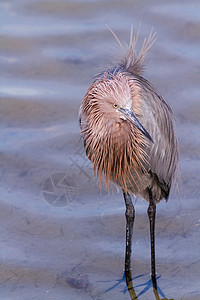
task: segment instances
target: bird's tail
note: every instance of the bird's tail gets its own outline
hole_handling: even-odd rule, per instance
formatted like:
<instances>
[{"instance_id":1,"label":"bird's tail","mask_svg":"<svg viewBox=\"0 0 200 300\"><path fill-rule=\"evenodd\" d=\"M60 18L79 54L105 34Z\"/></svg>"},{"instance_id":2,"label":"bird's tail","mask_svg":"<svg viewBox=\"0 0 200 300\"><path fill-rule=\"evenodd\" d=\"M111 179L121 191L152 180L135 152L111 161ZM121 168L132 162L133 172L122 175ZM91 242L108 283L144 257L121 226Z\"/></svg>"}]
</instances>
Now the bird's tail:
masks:
<instances>
[{"instance_id":1,"label":"bird's tail","mask_svg":"<svg viewBox=\"0 0 200 300\"><path fill-rule=\"evenodd\" d=\"M148 51L154 43L156 39L155 37L156 33L151 30L149 37L144 39L142 46L138 54L137 55L136 48L140 31L140 26L139 28L136 35L133 34L133 26L131 26L131 30L130 39L129 45L127 45L128 50L126 51L123 46L116 34L109 28L109 29L112 33L116 39L120 46L123 52L123 57L120 63L120 66L126 71L133 74L140 75L141 75L144 69L144 62L146 55Z\"/></svg>"}]
</instances>

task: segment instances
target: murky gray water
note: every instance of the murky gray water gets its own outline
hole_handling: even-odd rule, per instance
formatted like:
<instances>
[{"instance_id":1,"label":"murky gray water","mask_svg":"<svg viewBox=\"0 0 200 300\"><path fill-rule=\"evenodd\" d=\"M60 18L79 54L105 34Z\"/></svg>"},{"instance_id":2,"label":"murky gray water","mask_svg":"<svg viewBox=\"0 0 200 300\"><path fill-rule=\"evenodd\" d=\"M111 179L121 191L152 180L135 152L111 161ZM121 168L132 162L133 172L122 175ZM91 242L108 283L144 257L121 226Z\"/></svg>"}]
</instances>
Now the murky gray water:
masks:
<instances>
[{"instance_id":1,"label":"murky gray water","mask_svg":"<svg viewBox=\"0 0 200 300\"><path fill-rule=\"evenodd\" d=\"M173 190L168 203L162 202L157 207L156 242L157 271L159 278L160 298L179 299L200 299L200 241L199 237L200 223L200 132L199 128L200 120L200 6L199 1L88 1L44 1L23 0L13 1L1 0L0 5L0 70L1 76L0 99L0 179L0 229L1 233L0 258L1 263L0 280L0 299L81 299L130 299L125 283L122 279L124 266L125 232L124 202L121 194L114 189L108 195L103 187L101 195L93 177L91 166L82 152L77 118L79 105L94 75L120 53L120 49L105 24L112 28L118 35L120 39L128 42L131 23L135 29L142 20L141 40L153 27L157 34L157 40L147 57L145 77L149 78L171 104L177 118L177 132L180 144L181 156L181 181L179 195ZM147 285L150 278L150 252L148 219L146 213L147 203L139 198L136 202L136 217L134 229L133 262L133 284L139 299L155 299L152 288Z\"/></svg>"}]
</instances>

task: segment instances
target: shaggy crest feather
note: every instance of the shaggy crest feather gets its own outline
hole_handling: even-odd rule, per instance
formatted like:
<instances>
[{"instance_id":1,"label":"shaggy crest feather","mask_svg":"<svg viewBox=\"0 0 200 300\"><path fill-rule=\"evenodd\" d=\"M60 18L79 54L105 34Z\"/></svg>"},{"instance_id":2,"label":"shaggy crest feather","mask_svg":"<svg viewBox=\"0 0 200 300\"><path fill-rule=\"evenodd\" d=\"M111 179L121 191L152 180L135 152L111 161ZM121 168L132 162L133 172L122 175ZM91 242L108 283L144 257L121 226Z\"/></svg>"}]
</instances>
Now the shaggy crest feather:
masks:
<instances>
[{"instance_id":1,"label":"shaggy crest feather","mask_svg":"<svg viewBox=\"0 0 200 300\"><path fill-rule=\"evenodd\" d=\"M137 55L136 48L137 44L139 35L140 33L140 26L139 28L136 35L133 35L133 26L131 26L131 29L130 40L128 48L128 52L125 50L116 34L115 34L113 30L109 29L116 39L119 44L121 48L123 53L123 57L119 65L126 71L132 74L139 75L143 74L144 66L144 61L147 53L154 43L156 39L155 37L156 33L151 30L149 37L144 39L142 46L138 54Z\"/></svg>"}]
</instances>

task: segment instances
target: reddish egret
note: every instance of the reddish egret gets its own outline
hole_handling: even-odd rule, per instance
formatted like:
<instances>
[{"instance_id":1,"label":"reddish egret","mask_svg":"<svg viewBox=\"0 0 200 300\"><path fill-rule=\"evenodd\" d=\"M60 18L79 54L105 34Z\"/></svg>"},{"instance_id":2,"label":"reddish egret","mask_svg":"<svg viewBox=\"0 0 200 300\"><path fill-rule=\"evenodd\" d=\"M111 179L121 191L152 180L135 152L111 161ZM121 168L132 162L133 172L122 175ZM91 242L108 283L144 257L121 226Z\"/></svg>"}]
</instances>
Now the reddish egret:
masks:
<instances>
[{"instance_id":1,"label":"reddish egret","mask_svg":"<svg viewBox=\"0 0 200 300\"><path fill-rule=\"evenodd\" d=\"M88 90L82 102L80 109L80 119L81 133L83 137L86 154L93 164L94 170L100 182L102 174L108 183L113 182L122 188L124 198L126 207L126 242L125 273L130 271L131 267L131 252L132 236L135 211L130 194L135 196L140 195L150 203L147 210L150 226L151 254L151 267L152 281L155 288L156 286L155 249L155 227L156 205L163 198L168 199L172 182L176 177L178 161L178 146L173 124L174 118L173 113L171 108L164 98L158 93L150 82L141 76L143 69L144 59L149 49L153 44L155 34L150 33L149 38L144 40L142 47L137 56L136 51L136 46L138 35L133 36L133 30L131 30L130 44L126 53L117 36L113 33L122 48L124 56L118 65L107 69L98 75Z\"/></svg>"}]
</instances>

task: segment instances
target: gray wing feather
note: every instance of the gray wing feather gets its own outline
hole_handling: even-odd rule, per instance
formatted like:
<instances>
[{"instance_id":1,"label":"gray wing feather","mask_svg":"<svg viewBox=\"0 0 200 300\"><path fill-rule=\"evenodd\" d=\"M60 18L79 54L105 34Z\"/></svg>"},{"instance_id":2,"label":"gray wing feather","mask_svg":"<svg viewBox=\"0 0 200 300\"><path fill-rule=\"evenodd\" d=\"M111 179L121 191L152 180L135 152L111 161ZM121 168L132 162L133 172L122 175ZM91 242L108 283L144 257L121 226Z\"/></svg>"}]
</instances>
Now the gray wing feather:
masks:
<instances>
[{"instance_id":1,"label":"gray wing feather","mask_svg":"<svg viewBox=\"0 0 200 300\"><path fill-rule=\"evenodd\" d=\"M158 94L154 88L148 81L141 77L138 77L137 81L138 80L141 85L142 89L143 106L142 113L140 117L141 122L145 128L150 134L154 141L146 150L149 157L150 172L157 183L163 191L165 197L167 200L170 190L171 185L173 179L176 179L178 169L179 153L177 140L174 128L174 116L170 106L164 99L161 95Z\"/></svg>"}]
</instances>

